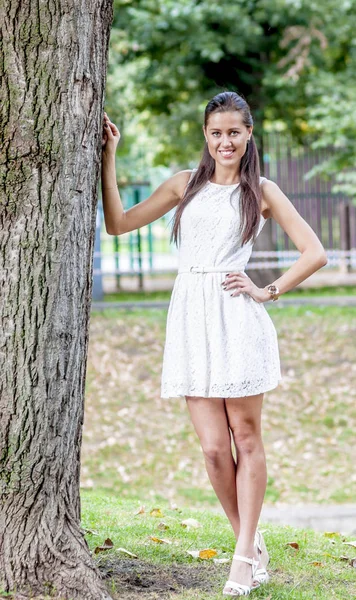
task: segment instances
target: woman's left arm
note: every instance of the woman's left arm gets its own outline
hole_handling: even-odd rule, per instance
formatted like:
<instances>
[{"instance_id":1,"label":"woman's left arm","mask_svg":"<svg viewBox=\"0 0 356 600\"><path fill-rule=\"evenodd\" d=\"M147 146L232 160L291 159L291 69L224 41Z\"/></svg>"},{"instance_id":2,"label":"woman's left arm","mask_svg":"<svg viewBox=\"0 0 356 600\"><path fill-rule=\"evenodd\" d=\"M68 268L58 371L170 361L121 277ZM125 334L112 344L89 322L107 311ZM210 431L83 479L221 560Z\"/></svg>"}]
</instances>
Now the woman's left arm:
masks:
<instances>
[{"instance_id":1,"label":"woman's left arm","mask_svg":"<svg viewBox=\"0 0 356 600\"><path fill-rule=\"evenodd\" d=\"M294 243L301 255L293 265L279 278L271 283L279 288L281 294L285 293L292 289L319 269L326 265L328 261L325 250L319 239L313 230L297 211L292 203L282 191L277 184L267 179L262 186L262 192L264 200L268 207L270 216L280 225Z\"/></svg>"},{"instance_id":2,"label":"woman's left arm","mask_svg":"<svg viewBox=\"0 0 356 600\"><path fill-rule=\"evenodd\" d=\"M268 209L270 217L274 219L283 229L291 239L301 254L297 260L281 277L270 283L278 287L280 295L292 289L322 267L327 264L327 256L324 248L314 231L301 216L287 197L281 190L278 185L267 179L262 186L262 191L264 202ZM262 303L272 299L266 287L264 288L257 287L246 274L232 273L226 277L224 289L231 291L233 296L243 293L247 293L258 302Z\"/></svg>"}]
</instances>

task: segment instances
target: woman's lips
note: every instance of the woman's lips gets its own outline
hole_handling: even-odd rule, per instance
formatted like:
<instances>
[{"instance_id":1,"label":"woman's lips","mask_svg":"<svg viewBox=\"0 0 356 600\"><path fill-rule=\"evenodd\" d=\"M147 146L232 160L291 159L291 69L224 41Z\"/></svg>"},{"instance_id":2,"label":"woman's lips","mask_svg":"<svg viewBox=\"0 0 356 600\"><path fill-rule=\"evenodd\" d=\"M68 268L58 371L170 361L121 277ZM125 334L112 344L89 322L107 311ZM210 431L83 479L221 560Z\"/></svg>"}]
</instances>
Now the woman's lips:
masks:
<instances>
[{"instance_id":1,"label":"woman's lips","mask_svg":"<svg viewBox=\"0 0 356 600\"><path fill-rule=\"evenodd\" d=\"M230 150L221 150L219 151L221 155L225 158L228 158L232 156L234 152L234 150L232 149Z\"/></svg>"}]
</instances>

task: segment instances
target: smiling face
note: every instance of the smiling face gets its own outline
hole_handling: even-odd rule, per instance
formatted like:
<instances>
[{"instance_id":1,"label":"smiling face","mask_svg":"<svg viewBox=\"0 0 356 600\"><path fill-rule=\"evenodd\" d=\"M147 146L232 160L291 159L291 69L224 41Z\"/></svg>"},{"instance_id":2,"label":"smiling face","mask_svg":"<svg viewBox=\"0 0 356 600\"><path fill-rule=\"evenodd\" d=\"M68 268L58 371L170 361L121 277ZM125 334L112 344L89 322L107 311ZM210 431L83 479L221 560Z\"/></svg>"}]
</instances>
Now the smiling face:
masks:
<instances>
[{"instance_id":1,"label":"smiling face","mask_svg":"<svg viewBox=\"0 0 356 600\"><path fill-rule=\"evenodd\" d=\"M216 162L216 166L220 165L224 168L229 167L234 167L239 168L240 162L247 149L247 143L251 136L253 127L244 125L242 115L240 111L229 111L227 112L215 112L210 115L206 127L203 128L205 137L208 144L209 153Z\"/></svg>"}]
</instances>

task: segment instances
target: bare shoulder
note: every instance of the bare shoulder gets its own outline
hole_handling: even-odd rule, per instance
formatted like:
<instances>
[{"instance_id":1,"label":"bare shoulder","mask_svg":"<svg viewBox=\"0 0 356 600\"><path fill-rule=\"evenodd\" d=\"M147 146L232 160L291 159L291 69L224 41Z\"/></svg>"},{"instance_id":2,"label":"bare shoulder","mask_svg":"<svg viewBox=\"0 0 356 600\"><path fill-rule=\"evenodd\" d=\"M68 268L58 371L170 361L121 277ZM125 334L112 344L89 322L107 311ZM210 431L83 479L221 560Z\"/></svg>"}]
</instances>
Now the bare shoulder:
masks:
<instances>
[{"instance_id":1,"label":"bare shoulder","mask_svg":"<svg viewBox=\"0 0 356 600\"><path fill-rule=\"evenodd\" d=\"M171 177L166 181L166 184L177 197L182 198L187 185L193 172L192 170L183 170L178 172Z\"/></svg>"},{"instance_id":2,"label":"bare shoulder","mask_svg":"<svg viewBox=\"0 0 356 600\"><path fill-rule=\"evenodd\" d=\"M273 181L266 178L261 182L262 198L261 212L266 219L273 217L273 208L277 206L282 207L280 206L286 203L291 203L288 199L277 184Z\"/></svg>"},{"instance_id":3,"label":"bare shoulder","mask_svg":"<svg viewBox=\"0 0 356 600\"><path fill-rule=\"evenodd\" d=\"M261 188L263 193L270 191L270 192L274 190L279 190L281 189L277 183L271 179L267 179L265 176L261 182Z\"/></svg>"},{"instance_id":4,"label":"bare shoulder","mask_svg":"<svg viewBox=\"0 0 356 600\"><path fill-rule=\"evenodd\" d=\"M263 178L261 185L263 196L272 194L277 190L281 191L278 185L273 181L266 178Z\"/></svg>"},{"instance_id":5,"label":"bare shoulder","mask_svg":"<svg viewBox=\"0 0 356 600\"><path fill-rule=\"evenodd\" d=\"M298 212L293 204L276 183L270 180L266 179L261 183L262 195L262 203L261 212L265 211L265 213L269 218L273 218L290 236L290 228L294 227L304 231L306 227L310 227L307 224Z\"/></svg>"}]
</instances>

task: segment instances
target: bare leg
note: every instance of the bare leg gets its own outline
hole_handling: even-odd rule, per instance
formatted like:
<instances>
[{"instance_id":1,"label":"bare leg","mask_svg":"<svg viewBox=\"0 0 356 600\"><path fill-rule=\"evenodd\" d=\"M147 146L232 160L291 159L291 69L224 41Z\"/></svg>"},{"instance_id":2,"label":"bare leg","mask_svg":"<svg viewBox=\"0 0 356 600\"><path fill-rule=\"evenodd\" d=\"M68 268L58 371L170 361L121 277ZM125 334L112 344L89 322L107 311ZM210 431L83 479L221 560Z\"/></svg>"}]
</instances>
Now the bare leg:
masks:
<instances>
[{"instance_id":1,"label":"bare leg","mask_svg":"<svg viewBox=\"0 0 356 600\"><path fill-rule=\"evenodd\" d=\"M192 422L200 441L203 451L208 476L216 494L232 526L236 539L239 537L240 523L237 500L236 485L236 464L232 454L230 431L224 398L191 397L187 396L186 399Z\"/></svg>"},{"instance_id":2,"label":"bare leg","mask_svg":"<svg viewBox=\"0 0 356 600\"><path fill-rule=\"evenodd\" d=\"M254 547L254 537L262 506L266 488L267 478L265 454L261 434L261 414L263 399L263 394L239 398L229 398L225 400L227 414L237 453L237 470L236 474L237 492L240 520L240 532L235 551L236 554L251 557L255 556ZM240 561L233 561L229 578L236 582L251 586L252 580L252 570L250 566Z\"/></svg>"}]
</instances>

